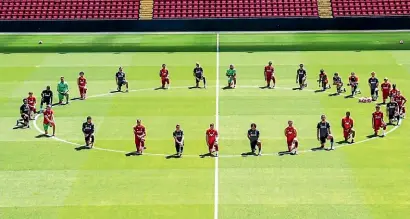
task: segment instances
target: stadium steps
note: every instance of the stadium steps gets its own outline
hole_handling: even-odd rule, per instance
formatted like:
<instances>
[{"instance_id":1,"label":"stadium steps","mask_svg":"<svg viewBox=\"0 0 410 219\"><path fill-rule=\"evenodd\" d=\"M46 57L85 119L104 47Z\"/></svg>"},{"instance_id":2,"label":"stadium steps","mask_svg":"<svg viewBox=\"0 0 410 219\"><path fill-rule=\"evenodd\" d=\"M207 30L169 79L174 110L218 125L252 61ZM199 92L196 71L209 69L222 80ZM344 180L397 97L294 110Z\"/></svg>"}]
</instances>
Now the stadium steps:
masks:
<instances>
[{"instance_id":1,"label":"stadium steps","mask_svg":"<svg viewBox=\"0 0 410 219\"><path fill-rule=\"evenodd\" d=\"M139 12L140 16L140 20L152 20L153 16L153 10L154 0L141 0L140 3L140 10Z\"/></svg>"},{"instance_id":2,"label":"stadium steps","mask_svg":"<svg viewBox=\"0 0 410 219\"><path fill-rule=\"evenodd\" d=\"M318 0L317 5L318 3L318 13L320 18L331 18L333 17L332 14L331 0Z\"/></svg>"}]
</instances>

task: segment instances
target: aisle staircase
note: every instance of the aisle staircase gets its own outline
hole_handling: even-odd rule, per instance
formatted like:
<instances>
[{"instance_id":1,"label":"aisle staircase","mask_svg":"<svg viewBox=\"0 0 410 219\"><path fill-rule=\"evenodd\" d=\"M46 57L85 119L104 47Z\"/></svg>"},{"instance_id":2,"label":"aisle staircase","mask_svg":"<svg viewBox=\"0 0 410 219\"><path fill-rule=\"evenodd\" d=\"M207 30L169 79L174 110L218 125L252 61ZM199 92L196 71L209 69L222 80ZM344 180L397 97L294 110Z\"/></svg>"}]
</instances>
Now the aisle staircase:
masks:
<instances>
[{"instance_id":1,"label":"aisle staircase","mask_svg":"<svg viewBox=\"0 0 410 219\"><path fill-rule=\"evenodd\" d=\"M331 4L331 0L318 0L318 13L320 18L331 18L333 17L332 12Z\"/></svg>"},{"instance_id":2,"label":"aisle staircase","mask_svg":"<svg viewBox=\"0 0 410 219\"><path fill-rule=\"evenodd\" d=\"M152 20L153 16L153 8L154 0L141 0L140 3L140 9L139 13L140 15L139 19L142 20Z\"/></svg>"}]
</instances>

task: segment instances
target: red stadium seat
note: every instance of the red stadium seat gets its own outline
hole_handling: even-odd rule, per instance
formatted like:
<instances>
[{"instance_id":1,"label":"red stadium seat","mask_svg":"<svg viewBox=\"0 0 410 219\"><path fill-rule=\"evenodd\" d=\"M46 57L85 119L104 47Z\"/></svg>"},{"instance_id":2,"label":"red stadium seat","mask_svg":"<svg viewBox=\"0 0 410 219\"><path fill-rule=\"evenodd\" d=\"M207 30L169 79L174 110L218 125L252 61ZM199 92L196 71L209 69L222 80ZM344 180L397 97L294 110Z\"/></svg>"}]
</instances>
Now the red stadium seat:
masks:
<instances>
[{"instance_id":1,"label":"red stadium seat","mask_svg":"<svg viewBox=\"0 0 410 219\"><path fill-rule=\"evenodd\" d=\"M52 19L56 20L61 19L68 19L72 20L83 19L138 19L139 17L140 0L0 0L0 20L28 20L33 19L38 20Z\"/></svg>"},{"instance_id":2,"label":"red stadium seat","mask_svg":"<svg viewBox=\"0 0 410 219\"><path fill-rule=\"evenodd\" d=\"M332 4L331 4L334 17L339 17L362 16L401 16L405 15L406 16L410 15L409 9L410 5L410 0L331 0Z\"/></svg>"},{"instance_id":3,"label":"red stadium seat","mask_svg":"<svg viewBox=\"0 0 410 219\"><path fill-rule=\"evenodd\" d=\"M261 17L318 17L317 0L154 0L153 19L188 18L228 18ZM179 9L181 10L176 15L174 11Z\"/></svg>"}]
</instances>

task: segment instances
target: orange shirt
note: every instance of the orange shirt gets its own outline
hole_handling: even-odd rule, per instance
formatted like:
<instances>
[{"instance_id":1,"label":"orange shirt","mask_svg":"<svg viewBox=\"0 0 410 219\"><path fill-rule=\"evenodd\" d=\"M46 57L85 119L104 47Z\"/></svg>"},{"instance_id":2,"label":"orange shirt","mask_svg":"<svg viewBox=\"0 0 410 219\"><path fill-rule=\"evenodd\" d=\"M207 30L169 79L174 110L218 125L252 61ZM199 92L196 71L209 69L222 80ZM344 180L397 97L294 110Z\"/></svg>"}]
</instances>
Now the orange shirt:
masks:
<instances>
[{"instance_id":1,"label":"orange shirt","mask_svg":"<svg viewBox=\"0 0 410 219\"><path fill-rule=\"evenodd\" d=\"M359 78L356 76L350 76L349 78L349 82L352 83L358 83L359 82Z\"/></svg>"}]
</instances>

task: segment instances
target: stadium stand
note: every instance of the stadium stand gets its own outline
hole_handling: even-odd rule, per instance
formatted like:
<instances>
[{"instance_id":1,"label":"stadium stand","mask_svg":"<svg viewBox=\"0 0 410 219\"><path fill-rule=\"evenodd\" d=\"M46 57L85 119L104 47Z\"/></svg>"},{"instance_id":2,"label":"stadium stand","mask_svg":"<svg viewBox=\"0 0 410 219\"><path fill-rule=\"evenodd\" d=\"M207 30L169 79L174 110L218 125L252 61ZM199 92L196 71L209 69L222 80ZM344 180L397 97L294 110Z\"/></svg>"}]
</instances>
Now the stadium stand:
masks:
<instances>
[{"instance_id":1,"label":"stadium stand","mask_svg":"<svg viewBox=\"0 0 410 219\"><path fill-rule=\"evenodd\" d=\"M85 19L138 19L139 16L140 0L0 0L0 19L5 20L30 20L49 19L62 20Z\"/></svg>"},{"instance_id":2,"label":"stadium stand","mask_svg":"<svg viewBox=\"0 0 410 219\"><path fill-rule=\"evenodd\" d=\"M333 16L336 17L362 16L391 16L410 15L410 0L332 0L332 6Z\"/></svg>"},{"instance_id":3,"label":"stadium stand","mask_svg":"<svg viewBox=\"0 0 410 219\"><path fill-rule=\"evenodd\" d=\"M317 0L154 0L153 15L154 19L179 19L183 18L187 19L192 18L230 18L253 17L318 17L318 9Z\"/></svg>"}]
</instances>

